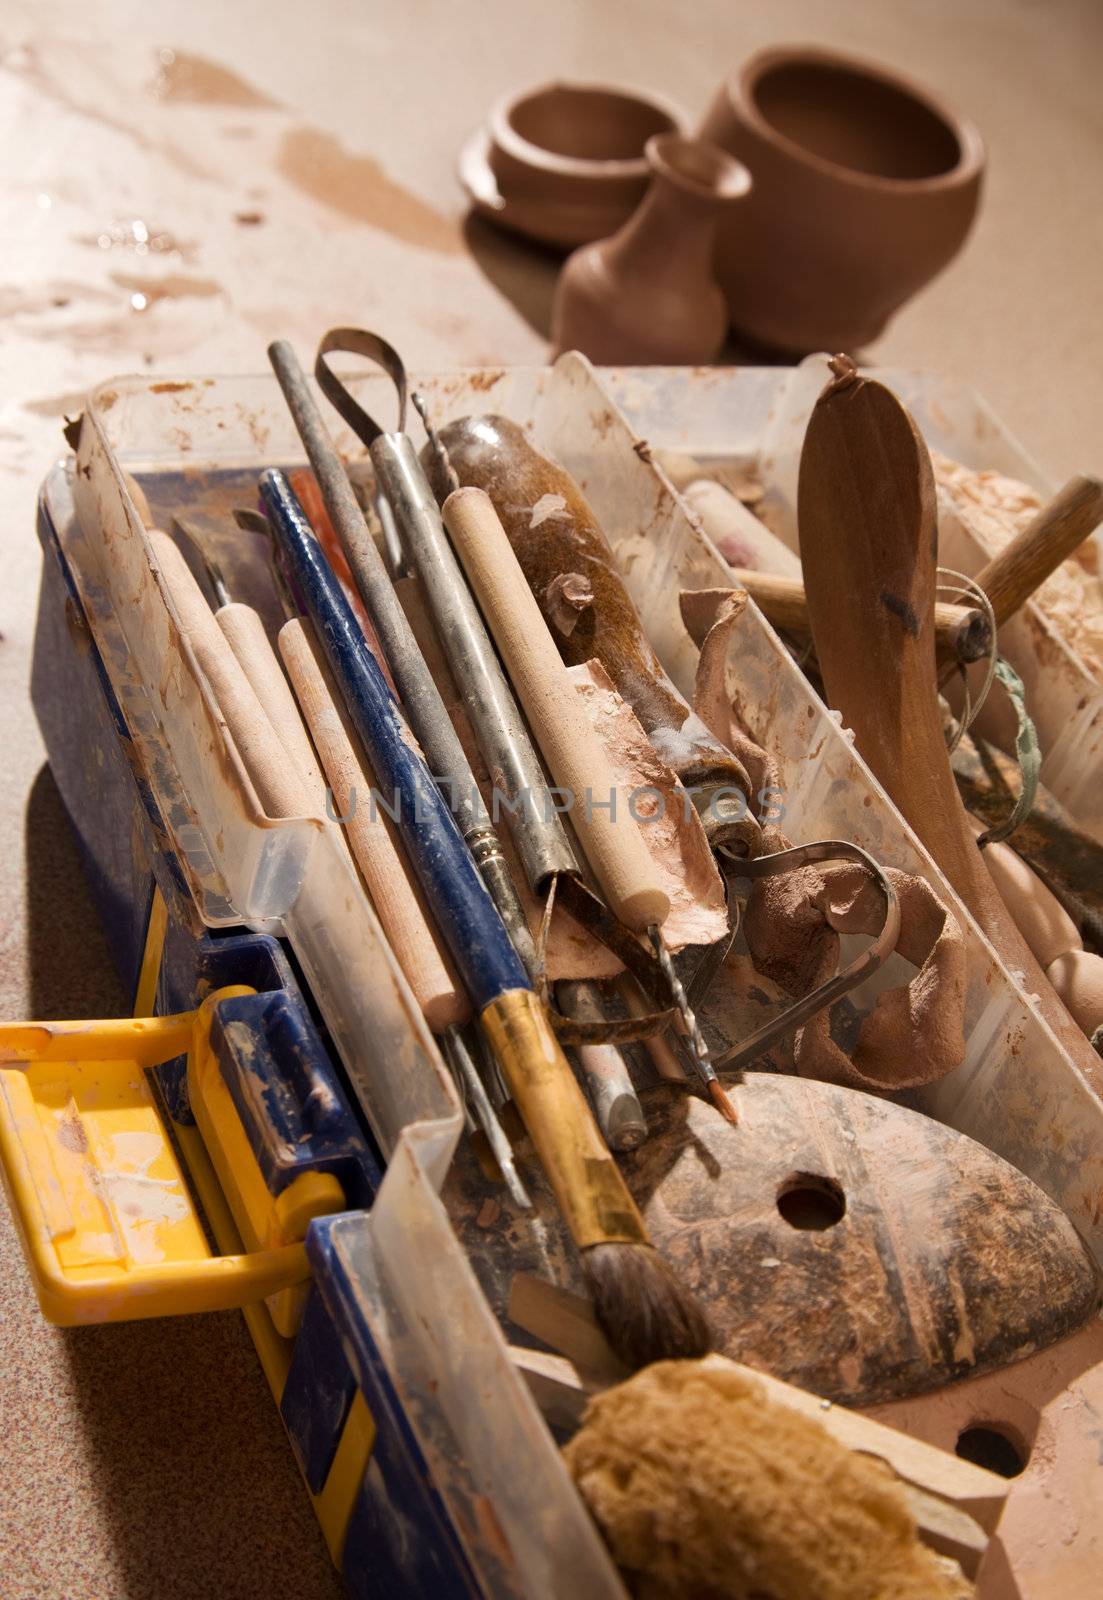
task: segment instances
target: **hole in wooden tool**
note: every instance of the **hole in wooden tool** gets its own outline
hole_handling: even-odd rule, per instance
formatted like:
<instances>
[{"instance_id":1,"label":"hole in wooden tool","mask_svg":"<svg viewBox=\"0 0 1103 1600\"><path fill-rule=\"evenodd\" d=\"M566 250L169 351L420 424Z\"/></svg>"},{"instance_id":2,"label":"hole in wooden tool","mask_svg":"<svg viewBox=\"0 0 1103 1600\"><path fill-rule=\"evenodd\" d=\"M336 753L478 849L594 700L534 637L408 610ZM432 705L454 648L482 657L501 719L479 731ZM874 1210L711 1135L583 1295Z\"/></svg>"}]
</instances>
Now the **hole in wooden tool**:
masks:
<instances>
[{"instance_id":1,"label":"hole in wooden tool","mask_svg":"<svg viewBox=\"0 0 1103 1600\"><path fill-rule=\"evenodd\" d=\"M846 1211L846 1200L842 1188L832 1179L815 1174L795 1173L784 1181L778 1192L776 1203L779 1213L791 1227L805 1231L825 1231L841 1221Z\"/></svg>"},{"instance_id":2,"label":"hole in wooden tool","mask_svg":"<svg viewBox=\"0 0 1103 1600\"><path fill-rule=\"evenodd\" d=\"M1018 1476L1025 1467L1027 1453L1019 1443L996 1425L987 1423L969 1426L958 1436L954 1452L961 1458L1008 1478Z\"/></svg>"}]
</instances>

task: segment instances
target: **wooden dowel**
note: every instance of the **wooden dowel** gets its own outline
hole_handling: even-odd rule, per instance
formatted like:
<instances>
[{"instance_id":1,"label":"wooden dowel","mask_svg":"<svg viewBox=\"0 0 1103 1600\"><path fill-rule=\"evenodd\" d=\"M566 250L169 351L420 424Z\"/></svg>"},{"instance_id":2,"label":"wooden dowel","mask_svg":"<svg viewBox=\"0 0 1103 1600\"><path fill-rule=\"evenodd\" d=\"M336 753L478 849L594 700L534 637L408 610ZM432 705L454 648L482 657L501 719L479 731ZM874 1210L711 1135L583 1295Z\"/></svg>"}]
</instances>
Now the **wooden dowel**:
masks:
<instances>
[{"instance_id":1,"label":"wooden dowel","mask_svg":"<svg viewBox=\"0 0 1103 1600\"><path fill-rule=\"evenodd\" d=\"M687 1075L664 1031L644 1038L642 1042L658 1074L663 1078L673 1082L685 1082ZM631 975L626 972L619 975L616 981L618 991L630 1015L637 1018L646 1015L650 1007Z\"/></svg>"},{"instance_id":2,"label":"wooden dowel","mask_svg":"<svg viewBox=\"0 0 1103 1600\"><path fill-rule=\"evenodd\" d=\"M238 661L178 547L168 535L155 529L148 532L163 582L177 616L181 635L188 641L209 684L227 728L239 752L264 811L272 818L298 817L313 814L314 808L305 784L290 763L254 689Z\"/></svg>"},{"instance_id":3,"label":"wooden dowel","mask_svg":"<svg viewBox=\"0 0 1103 1600\"><path fill-rule=\"evenodd\" d=\"M444 505L443 517L555 783L573 796L570 821L613 913L628 927L640 931L665 920L670 905L642 836L620 795L606 752L589 721L582 700L569 675L489 497L480 489L466 488L454 492ZM608 808L610 799L617 805L615 819Z\"/></svg>"},{"instance_id":4,"label":"wooden dowel","mask_svg":"<svg viewBox=\"0 0 1103 1600\"><path fill-rule=\"evenodd\" d=\"M447 956L418 887L414 884L384 811L371 803L372 783L317 643L303 621L296 619L286 623L279 636L279 647L332 791L336 816L346 819L342 828L394 953L432 1032L442 1032L449 1024L466 1022L471 1007Z\"/></svg>"},{"instance_id":5,"label":"wooden dowel","mask_svg":"<svg viewBox=\"0 0 1103 1600\"><path fill-rule=\"evenodd\" d=\"M800 580L741 568L732 568L732 577L737 584L748 592L767 618L776 628L804 637L810 633L807 604L803 584ZM934 606L936 646L940 655L951 656L964 664L983 659L991 646L991 633L984 611L961 605L936 601Z\"/></svg>"},{"instance_id":6,"label":"wooden dowel","mask_svg":"<svg viewBox=\"0 0 1103 1600\"><path fill-rule=\"evenodd\" d=\"M217 610L213 615L265 711L288 760L303 781L314 810L324 815L326 804L326 783L296 701L258 613L251 607L240 602L230 602Z\"/></svg>"},{"instance_id":7,"label":"wooden dowel","mask_svg":"<svg viewBox=\"0 0 1103 1600\"><path fill-rule=\"evenodd\" d=\"M1065 559L1088 537L1103 518L1103 485L1098 478L1078 475L1070 479L1050 502L1039 510L1027 525L977 575L976 580L991 600L998 625L1008 620Z\"/></svg>"}]
</instances>

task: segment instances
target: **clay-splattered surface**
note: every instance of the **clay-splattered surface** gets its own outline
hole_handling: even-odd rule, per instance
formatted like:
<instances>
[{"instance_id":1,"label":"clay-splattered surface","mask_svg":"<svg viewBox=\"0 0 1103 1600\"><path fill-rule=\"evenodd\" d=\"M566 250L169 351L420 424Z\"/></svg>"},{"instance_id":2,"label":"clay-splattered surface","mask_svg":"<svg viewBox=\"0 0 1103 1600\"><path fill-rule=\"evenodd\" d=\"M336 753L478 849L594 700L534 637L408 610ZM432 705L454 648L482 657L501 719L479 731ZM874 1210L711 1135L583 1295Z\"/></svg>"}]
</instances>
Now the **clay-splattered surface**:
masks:
<instances>
[{"instance_id":1,"label":"clay-splattered surface","mask_svg":"<svg viewBox=\"0 0 1103 1600\"><path fill-rule=\"evenodd\" d=\"M635 81L664 89L693 113L705 105L721 66L773 38L822 39L884 59L934 83L978 120L990 145L990 179L979 226L963 257L897 319L875 354L971 379L1055 476L1100 467L1096 423L1103 399L1099 263L1103 215L1082 198L1097 189L1103 156L1096 77L1103 17L1093 0L1038 7L1023 0L941 0L906 10L841 0L830 9L802 0L745 11L703 0L673 36L668 7L644 0L522 8L496 0L477 6L224 5L6 1L0 17L3 388L0 393L3 577L0 583L0 884L0 1001L5 1015L108 1015L122 1006L25 695L39 556L33 533L33 492L60 444L59 421L88 385L120 370L177 374L261 369L265 341L283 333L306 354L323 322L379 321L415 367L541 360L555 266L549 256L464 223L454 153L492 98L514 83L558 72ZM6 1214L0 1227L0 1473L6 1486L0 1540L4 1595L14 1600L333 1595L337 1589L242 1324L232 1317L61 1334L39 1324Z\"/></svg>"}]
</instances>

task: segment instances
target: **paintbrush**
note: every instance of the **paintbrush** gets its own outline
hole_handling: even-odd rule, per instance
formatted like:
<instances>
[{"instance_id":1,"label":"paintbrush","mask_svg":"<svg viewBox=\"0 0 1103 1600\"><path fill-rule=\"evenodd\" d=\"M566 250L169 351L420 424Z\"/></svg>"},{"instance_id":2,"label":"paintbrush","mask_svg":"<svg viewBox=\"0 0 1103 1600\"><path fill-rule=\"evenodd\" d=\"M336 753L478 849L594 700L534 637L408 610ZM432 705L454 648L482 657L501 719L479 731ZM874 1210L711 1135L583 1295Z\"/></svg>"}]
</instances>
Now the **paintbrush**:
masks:
<instances>
[{"instance_id":1,"label":"paintbrush","mask_svg":"<svg viewBox=\"0 0 1103 1600\"><path fill-rule=\"evenodd\" d=\"M283 473L271 469L263 474L260 489L282 552L306 604L321 645L379 781L392 787L397 825L414 871L430 904L502 1072L543 1165L583 1265L596 1314L613 1346L629 1366L700 1353L711 1341L702 1310L652 1246L638 1210L593 1118L463 839L364 640L363 635Z\"/></svg>"}]
</instances>

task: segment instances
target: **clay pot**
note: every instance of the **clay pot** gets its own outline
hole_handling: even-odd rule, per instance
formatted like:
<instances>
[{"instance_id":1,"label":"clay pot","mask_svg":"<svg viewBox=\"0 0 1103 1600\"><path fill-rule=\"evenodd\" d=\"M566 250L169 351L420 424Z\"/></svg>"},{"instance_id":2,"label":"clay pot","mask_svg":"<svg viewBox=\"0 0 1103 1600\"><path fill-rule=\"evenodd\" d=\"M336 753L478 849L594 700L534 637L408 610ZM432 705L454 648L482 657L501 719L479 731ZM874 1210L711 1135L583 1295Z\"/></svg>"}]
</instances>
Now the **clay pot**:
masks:
<instances>
[{"instance_id":1,"label":"clay pot","mask_svg":"<svg viewBox=\"0 0 1103 1600\"><path fill-rule=\"evenodd\" d=\"M557 285L552 334L555 350L577 349L602 364L693 364L713 358L725 340L728 319L725 299L712 274L718 217L744 201L752 185L747 169L713 146L672 134L651 138L645 148L653 182L637 211L614 236L582 247L567 260Z\"/></svg>"},{"instance_id":2,"label":"clay pot","mask_svg":"<svg viewBox=\"0 0 1103 1600\"><path fill-rule=\"evenodd\" d=\"M719 90L699 133L747 164L755 186L746 206L720 229L717 269L736 329L765 345L791 353L862 348L878 336L893 313L951 260L964 243L976 211L984 164L984 147L976 128L899 75L826 50L783 47L759 52Z\"/></svg>"},{"instance_id":3,"label":"clay pot","mask_svg":"<svg viewBox=\"0 0 1103 1600\"><path fill-rule=\"evenodd\" d=\"M485 126L461 150L459 175L476 209L491 220L553 246L571 248L614 232L635 211L651 179L643 147L656 134L685 131L683 114L663 98L627 87L553 82L507 96L493 106Z\"/></svg>"}]
</instances>

